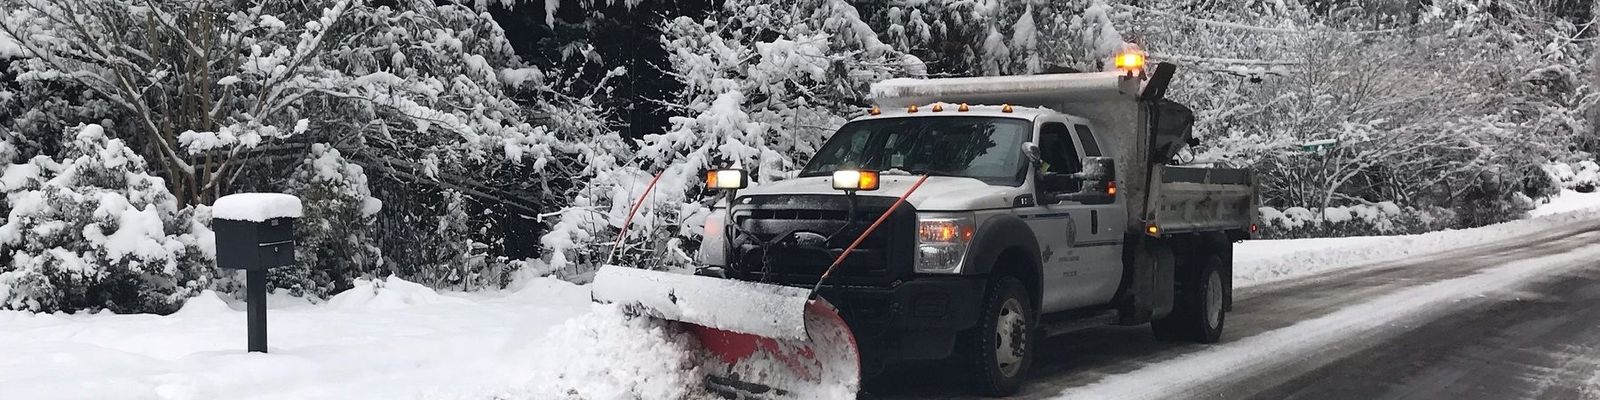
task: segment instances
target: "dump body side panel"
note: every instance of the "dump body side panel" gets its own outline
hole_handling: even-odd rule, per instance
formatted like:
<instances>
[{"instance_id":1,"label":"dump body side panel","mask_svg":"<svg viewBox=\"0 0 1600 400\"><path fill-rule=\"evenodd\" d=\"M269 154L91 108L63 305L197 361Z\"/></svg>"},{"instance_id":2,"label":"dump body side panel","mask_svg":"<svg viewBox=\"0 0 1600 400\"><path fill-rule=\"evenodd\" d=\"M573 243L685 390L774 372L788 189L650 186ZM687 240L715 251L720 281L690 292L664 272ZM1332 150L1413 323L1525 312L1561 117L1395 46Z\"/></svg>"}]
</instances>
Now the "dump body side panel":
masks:
<instances>
[{"instance_id":1,"label":"dump body side panel","mask_svg":"<svg viewBox=\"0 0 1600 400\"><path fill-rule=\"evenodd\" d=\"M1158 178L1153 185L1154 192L1151 210L1151 222L1159 226L1162 232L1169 234L1214 231L1247 230L1253 221L1254 188L1250 171L1245 169L1207 168L1169 166L1158 166L1155 171Z\"/></svg>"}]
</instances>

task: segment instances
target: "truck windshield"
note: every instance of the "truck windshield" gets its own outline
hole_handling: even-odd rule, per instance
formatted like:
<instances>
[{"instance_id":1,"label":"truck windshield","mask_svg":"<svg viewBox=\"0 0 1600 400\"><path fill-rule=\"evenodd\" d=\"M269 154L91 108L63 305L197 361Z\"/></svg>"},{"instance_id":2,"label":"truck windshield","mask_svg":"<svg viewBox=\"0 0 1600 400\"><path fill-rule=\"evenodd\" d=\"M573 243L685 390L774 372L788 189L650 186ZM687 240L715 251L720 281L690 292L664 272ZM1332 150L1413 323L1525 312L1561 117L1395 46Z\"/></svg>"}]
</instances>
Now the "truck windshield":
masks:
<instances>
[{"instance_id":1,"label":"truck windshield","mask_svg":"<svg viewBox=\"0 0 1600 400\"><path fill-rule=\"evenodd\" d=\"M963 117L912 117L859 121L846 124L828 141L802 171L800 176L823 176L842 169L869 169L893 173L897 170L907 173L973 177L991 183L1019 184L1021 176L1021 146L1030 136L1031 124L1024 119L989 117Z\"/></svg>"}]
</instances>

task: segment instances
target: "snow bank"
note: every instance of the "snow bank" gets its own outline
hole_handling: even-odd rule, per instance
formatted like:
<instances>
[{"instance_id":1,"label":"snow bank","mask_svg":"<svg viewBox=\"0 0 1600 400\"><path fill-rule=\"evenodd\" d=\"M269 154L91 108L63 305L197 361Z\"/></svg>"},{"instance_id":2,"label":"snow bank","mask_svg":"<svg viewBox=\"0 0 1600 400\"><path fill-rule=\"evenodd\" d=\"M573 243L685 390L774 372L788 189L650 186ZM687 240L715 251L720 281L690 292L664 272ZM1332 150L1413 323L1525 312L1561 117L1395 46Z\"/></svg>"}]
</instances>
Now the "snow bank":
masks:
<instances>
[{"instance_id":1,"label":"snow bank","mask_svg":"<svg viewBox=\"0 0 1600 400\"><path fill-rule=\"evenodd\" d=\"M176 313L181 315L190 316L217 315L235 311L221 295L211 290L204 290L198 295L185 301L184 305Z\"/></svg>"},{"instance_id":2,"label":"snow bank","mask_svg":"<svg viewBox=\"0 0 1600 400\"><path fill-rule=\"evenodd\" d=\"M295 196L277 193L241 193L224 196L218 199L212 207L213 218L231 220L260 222L275 218L300 218L302 214L302 206L300 200Z\"/></svg>"},{"instance_id":3,"label":"snow bank","mask_svg":"<svg viewBox=\"0 0 1600 400\"><path fill-rule=\"evenodd\" d=\"M1568 189L1562 191L1557 195L1549 199L1547 203L1540 205L1530 212L1530 216L1535 217L1600 208L1600 192L1582 193Z\"/></svg>"},{"instance_id":4,"label":"snow bank","mask_svg":"<svg viewBox=\"0 0 1600 400\"><path fill-rule=\"evenodd\" d=\"M404 308L410 306L452 303L463 303L461 299L442 296L430 288L391 275L386 279L371 280L361 279L356 280L352 288L336 295L329 300L329 306L335 309L348 310L364 309L375 310L391 310Z\"/></svg>"},{"instance_id":5,"label":"snow bank","mask_svg":"<svg viewBox=\"0 0 1600 400\"><path fill-rule=\"evenodd\" d=\"M1234 279L1237 288L1340 269L1351 268L1474 247L1546 233L1552 228L1579 221L1600 219L1600 209L1588 208L1580 211L1555 214L1470 229L1439 231L1415 235L1321 239L1275 240L1245 241L1235 246ZM1599 201L1590 206L1600 206Z\"/></svg>"}]
</instances>

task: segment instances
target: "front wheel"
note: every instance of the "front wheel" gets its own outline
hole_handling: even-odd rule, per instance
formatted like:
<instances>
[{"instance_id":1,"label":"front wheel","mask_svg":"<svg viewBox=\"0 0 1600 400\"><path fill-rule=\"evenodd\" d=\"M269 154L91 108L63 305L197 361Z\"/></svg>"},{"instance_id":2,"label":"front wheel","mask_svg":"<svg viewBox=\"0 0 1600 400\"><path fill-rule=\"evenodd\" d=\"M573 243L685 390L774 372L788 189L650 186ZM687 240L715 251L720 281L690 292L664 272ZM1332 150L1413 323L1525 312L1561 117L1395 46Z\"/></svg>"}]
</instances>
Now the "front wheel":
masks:
<instances>
[{"instance_id":1,"label":"front wheel","mask_svg":"<svg viewBox=\"0 0 1600 400\"><path fill-rule=\"evenodd\" d=\"M1226 316L1224 307L1226 288L1223 282L1220 258L1210 257L1195 275L1191 275L1180 283L1177 289L1175 307L1167 317L1151 322L1152 329L1158 338L1184 340L1202 343L1215 343L1220 340Z\"/></svg>"},{"instance_id":2,"label":"front wheel","mask_svg":"<svg viewBox=\"0 0 1600 400\"><path fill-rule=\"evenodd\" d=\"M980 394L990 396L1008 396L1018 391L1031 364L1036 344L1033 335L1035 321L1030 298L1021 282L1012 277L1001 277L992 282L988 288L979 325L965 335L963 339L967 360L972 367L974 382L973 389Z\"/></svg>"}]
</instances>

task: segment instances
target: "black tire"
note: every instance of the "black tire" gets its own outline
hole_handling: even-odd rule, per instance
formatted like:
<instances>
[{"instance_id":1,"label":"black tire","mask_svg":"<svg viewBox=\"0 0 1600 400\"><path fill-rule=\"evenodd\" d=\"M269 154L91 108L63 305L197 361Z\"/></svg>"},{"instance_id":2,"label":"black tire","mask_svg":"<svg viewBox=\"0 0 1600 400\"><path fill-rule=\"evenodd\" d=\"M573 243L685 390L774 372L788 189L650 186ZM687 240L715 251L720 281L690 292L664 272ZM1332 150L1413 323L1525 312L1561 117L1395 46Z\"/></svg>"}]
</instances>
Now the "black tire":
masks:
<instances>
[{"instance_id":1,"label":"black tire","mask_svg":"<svg viewBox=\"0 0 1600 400\"><path fill-rule=\"evenodd\" d=\"M1221 259L1213 256L1208 258L1197 268L1186 268L1179 273L1188 272L1179 278L1174 308L1167 317L1151 322L1152 329L1158 339L1190 341L1200 343L1215 343L1220 340L1226 318L1225 301L1227 280L1220 276L1223 270Z\"/></svg>"},{"instance_id":2,"label":"black tire","mask_svg":"<svg viewBox=\"0 0 1600 400\"><path fill-rule=\"evenodd\" d=\"M1020 388L1031 365L1037 344L1034 313L1029 295L1020 281L1013 277L999 277L991 282L987 290L978 326L965 333L962 338L963 357L969 366L972 378L972 390L977 394L988 396L1006 396L1016 393ZM1001 345L1013 348L1012 356L1002 356ZM1001 334L1003 326L1009 326L1006 337L1002 339Z\"/></svg>"}]
</instances>

